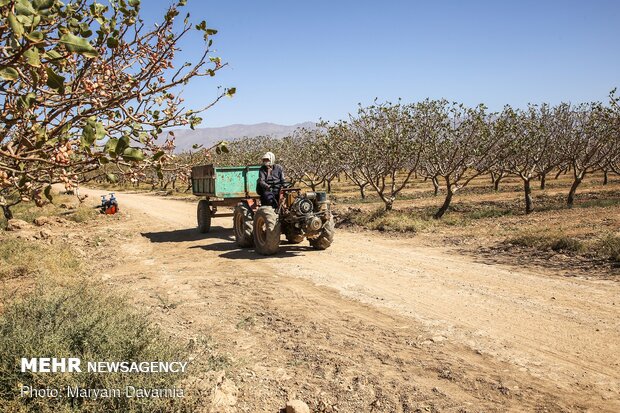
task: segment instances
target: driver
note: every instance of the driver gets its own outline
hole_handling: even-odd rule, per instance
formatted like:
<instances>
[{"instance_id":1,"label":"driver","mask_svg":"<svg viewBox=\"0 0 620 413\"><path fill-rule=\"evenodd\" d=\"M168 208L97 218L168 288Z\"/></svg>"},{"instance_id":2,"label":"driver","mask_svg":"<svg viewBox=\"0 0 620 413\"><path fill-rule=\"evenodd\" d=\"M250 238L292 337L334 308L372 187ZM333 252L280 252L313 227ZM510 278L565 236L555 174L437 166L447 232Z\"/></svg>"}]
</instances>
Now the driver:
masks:
<instances>
[{"instance_id":1,"label":"driver","mask_svg":"<svg viewBox=\"0 0 620 413\"><path fill-rule=\"evenodd\" d=\"M278 206L278 199L277 199L279 188L285 183L283 169L280 165L275 164L275 155L271 152L266 152L262 158L262 165L259 171L259 177L257 187L257 193L261 196L261 205L270 205L277 209Z\"/></svg>"}]
</instances>

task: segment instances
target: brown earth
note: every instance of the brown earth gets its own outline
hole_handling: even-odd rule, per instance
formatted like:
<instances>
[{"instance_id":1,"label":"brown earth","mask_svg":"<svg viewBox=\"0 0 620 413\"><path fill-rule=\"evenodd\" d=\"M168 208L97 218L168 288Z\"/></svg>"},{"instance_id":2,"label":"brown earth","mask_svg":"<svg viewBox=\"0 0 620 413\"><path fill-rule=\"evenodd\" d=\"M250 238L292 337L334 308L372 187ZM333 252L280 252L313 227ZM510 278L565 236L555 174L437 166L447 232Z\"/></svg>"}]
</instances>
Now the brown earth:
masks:
<instances>
[{"instance_id":1,"label":"brown earth","mask_svg":"<svg viewBox=\"0 0 620 413\"><path fill-rule=\"evenodd\" d=\"M313 411L341 412L490 411L620 411L620 284L611 280L561 276L552 269L500 264L459 253L456 246L432 247L418 238L390 237L370 232L338 231L332 248L316 252L305 245L282 245L280 254L268 258L235 246L229 218L215 218L211 234L201 235L195 231L195 204L140 194L118 194L124 219L109 219L104 228L113 240L120 233L114 260L103 260L97 276L128 294L137 305L151 307L160 324L171 334L189 341L206 334L217 346L212 361L224 371L228 398L212 391L211 407L225 411L278 412L291 397L306 401ZM95 200L101 191L83 189Z\"/></svg>"}]
</instances>

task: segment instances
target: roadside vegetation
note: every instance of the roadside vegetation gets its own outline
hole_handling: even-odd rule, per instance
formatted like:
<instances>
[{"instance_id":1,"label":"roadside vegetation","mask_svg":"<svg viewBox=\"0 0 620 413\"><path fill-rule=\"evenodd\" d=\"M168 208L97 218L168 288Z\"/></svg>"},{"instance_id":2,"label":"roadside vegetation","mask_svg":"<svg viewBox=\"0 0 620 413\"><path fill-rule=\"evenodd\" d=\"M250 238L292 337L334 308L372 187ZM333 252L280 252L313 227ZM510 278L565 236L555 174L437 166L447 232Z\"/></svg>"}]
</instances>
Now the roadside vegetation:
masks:
<instances>
[{"instance_id":1,"label":"roadside vegetation","mask_svg":"<svg viewBox=\"0 0 620 413\"><path fill-rule=\"evenodd\" d=\"M113 240L95 234L97 226L96 211L90 204L78 206L76 196L54 195L55 201L67 203L62 207L50 204L42 208L30 203L21 203L15 210L15 220L30 222L28 227L0 232L0 411L13 412L47 411L76 412L124 411L143 412L195 411L197 401L188 384L195 375L219 366L209 356L210 342L196 339L192 344L171 337L157 326L152 315L129 304L130 298L111 289L96 276L100 270L98 260L104 260ZM188 361L200 353L206 353L205 362L194 363L187 374L99 374L86 372L67 374L42 374L22 373L19 369L20 357L77 357L85 361ZM21 384L32 387L58 389L66 395L67 386L89 389L119 388L123 397L93 399L64 397L54 398L20 397ZM124 398L125 385L148 388L184 388L186 398ZM37 221L46 223L40 226L31 223ZM41 231L47 232L44 237L39 236ZM82 235L87 227L89 235Z\"/></svg>"},{"instance_id":2,"label":"roadside vegetation","mask_svg":"<svg viewBox=\"0 0 620 413\"><path fill-rule=\"evenodd\" d=\"M147 315L126 305L126 298L109 293L105 287L83 281L60 285L43 277L32 292L5 305L0 318L0 411L158 411L163 412L183 410L186 399L133 398L121 397L92 399L66 397L67 386L89 389L118 388L123 394L127 385L150 388L168 388L180 384L184 376L176 374L102 374L85 372L68 374L43 374L21 373L19 369L20 358L48 356L61 357L77 357L85 361L164 360L168 361L187 360L187 351L157 328ZM53 398L20 397L19 384L40 388L58 388L65 397ZM74 265L74 261L69 257L61 257L57 259L57 266Z\"/></svg>"},{"instance_id":3,"label":"roadside vegetation","mask_svg":"<svg viewBox=\"0 0 620 413\"><path fill-rule=\"evenodd\" d=\"M77 223L86 222L94 218L99 214L99 210L90 203L84 203L79 201L75 195L57 194L53 193L54 198L52 203L47 203L40 207L32 202L26 202L17 204L12 210L13 218L32 223L38 218L45 217L56 217ZM0 216L0 229L6 229L8 221L5 217Z\"/></svg>"}]
</instances>

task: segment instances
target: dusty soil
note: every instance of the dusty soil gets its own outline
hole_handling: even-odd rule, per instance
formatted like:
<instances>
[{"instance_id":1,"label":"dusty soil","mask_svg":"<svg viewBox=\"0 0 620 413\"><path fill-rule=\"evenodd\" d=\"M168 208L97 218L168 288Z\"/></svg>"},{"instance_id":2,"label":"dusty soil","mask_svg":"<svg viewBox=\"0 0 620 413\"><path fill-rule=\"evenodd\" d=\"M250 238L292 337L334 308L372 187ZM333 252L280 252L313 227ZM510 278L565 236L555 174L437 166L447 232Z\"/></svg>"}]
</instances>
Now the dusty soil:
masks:
<instances>
[{"instance_id":1,"label":"dusty soil","mask_svg":"<svg viewBox=\"0 0 620 413\"><path fill-rule=\"evenodd\" d=\"M339 412L492 411L620 411L620 283L611 280L564 277L550 269L501 264L458 253L458 246L433 246L417 238L390 237L368 232L338 231L332 248L316 252L305 245L282 245L280 254L266 258L234 245L231 218L216 218L210 234L202 235L195 231L195 204L146 195L117 193L124 219L110 219L106 226L109 235L121 234L114 260L101 262L102 268L94 276L127 293L137 305L150 307L160 323L171 334L189 341L206 334L217 345L216 364L224 371L228 396L207 400L204 408L227 411L278 412L289 398L303 399L314 411ZM83 189L95 201L101 191Z\"/></svg>"}]
</instances>

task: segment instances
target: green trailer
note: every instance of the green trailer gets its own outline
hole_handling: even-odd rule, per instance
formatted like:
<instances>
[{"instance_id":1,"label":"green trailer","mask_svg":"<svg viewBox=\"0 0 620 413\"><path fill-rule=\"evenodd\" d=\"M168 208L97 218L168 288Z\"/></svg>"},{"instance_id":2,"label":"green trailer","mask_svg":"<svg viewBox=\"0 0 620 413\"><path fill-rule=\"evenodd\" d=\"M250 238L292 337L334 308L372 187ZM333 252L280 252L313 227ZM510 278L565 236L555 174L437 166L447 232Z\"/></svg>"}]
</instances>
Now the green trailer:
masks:
<instances>
[{"instance_id":1,"label":"green trailer","mask_svg":"<svg viewBox=\"0 0 620 413\"><path fill-rule=\"evenodd\" d=\"M205 198L199 201L197 211L198 230L202 233L207 233L210 229L212 217L232 217L234 213L218 213L218 207L234 207L241 202L246 202L251 205L256 205L260 196L255 192L259 175L260 165L224 167L215 166L211 164L192 167L191 175L192 191L194 195Z\"/></svg>"}]
</instances>

